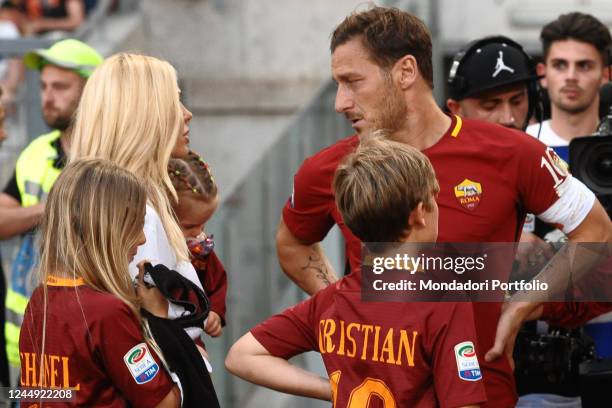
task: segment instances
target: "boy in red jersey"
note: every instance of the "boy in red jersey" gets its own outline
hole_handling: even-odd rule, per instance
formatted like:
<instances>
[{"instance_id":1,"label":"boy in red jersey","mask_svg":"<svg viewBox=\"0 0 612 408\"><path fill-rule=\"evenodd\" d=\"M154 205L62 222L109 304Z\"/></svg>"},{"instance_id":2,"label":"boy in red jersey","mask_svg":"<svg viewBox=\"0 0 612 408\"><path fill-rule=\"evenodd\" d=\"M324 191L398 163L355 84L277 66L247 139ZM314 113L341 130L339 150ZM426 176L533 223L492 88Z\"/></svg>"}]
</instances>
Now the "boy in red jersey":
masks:
<instances>
[{"instance_id":1,"label":"boy in red jersey","mask_svg":"<svg viewBox=\"0 0 612 408\"><path fill-rule=\"evenodd\" d=\"M484 388L476 354L472 307L470 303L423 303L361 302L361 275L358 271L320 291L311 298L263 322L237 341L228 354L226 365L231 372L249 381L284 392L333 401L334 407L473 407L485 401ZM425 156L407 145L377 138L365 142L337 168L333 185L337 205L347 226L364 242L436 242L439 211L434 197L439 190L433 169ZM321 352L329 377L329 381L290 364L286 360L300 353L314 350Z\"/></svg>"}]
</instances>

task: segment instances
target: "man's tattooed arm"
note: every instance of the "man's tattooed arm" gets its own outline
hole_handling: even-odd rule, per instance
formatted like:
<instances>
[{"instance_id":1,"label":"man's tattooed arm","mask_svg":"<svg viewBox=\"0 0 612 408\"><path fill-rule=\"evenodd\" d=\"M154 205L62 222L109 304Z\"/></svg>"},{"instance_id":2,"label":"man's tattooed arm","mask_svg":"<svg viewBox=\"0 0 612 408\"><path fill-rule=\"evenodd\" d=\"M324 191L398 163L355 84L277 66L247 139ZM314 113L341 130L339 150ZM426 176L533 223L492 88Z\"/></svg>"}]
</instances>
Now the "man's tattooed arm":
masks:
<instances>
[{"instance_id":1,"label":"man's tattooed arm","mask_svg":"<svg viewBox=\"0 0 612 408\"><path fill-rule=\"evenodd\" d=\"M327 265L320 255L315 252L313 252L308 258L306 265L302 266L301 269L304 273L309 274L313 273L325 286L329 286L331 284L330 277L328 273ZM337 280L334 275L332 277L333 281Z\"/></svg>"}]
</instances>

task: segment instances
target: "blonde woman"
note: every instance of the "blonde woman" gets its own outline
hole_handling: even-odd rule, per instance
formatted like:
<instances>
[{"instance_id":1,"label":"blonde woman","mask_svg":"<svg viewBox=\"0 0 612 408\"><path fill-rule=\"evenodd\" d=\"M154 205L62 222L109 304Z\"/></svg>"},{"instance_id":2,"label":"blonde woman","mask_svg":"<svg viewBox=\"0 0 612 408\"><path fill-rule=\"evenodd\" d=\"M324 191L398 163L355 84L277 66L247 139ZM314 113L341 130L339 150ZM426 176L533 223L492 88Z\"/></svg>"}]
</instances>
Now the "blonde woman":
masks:
<instances>
[{"instance_id":1,"label":"blonde woman","mask_svg":"<svg viewBox=\"0 0 612 408\"><path fill-rule=\"evenodd\" d=\"M193 267L189 261L189 253L182 233L173 213L171 203L178 198L167 172L167 167L170 157L184 157L188 154L189 132L188 124L193 115L180 103L176 72L169 63L149 56L121 53L109 58L97 68L86 84L76 115L70 155L72 160L87 157L105 158L134 174L145 184L148 198L144 229L147 243L139 248L134 260L130 265L130 273L134 278L138 272L137 263L146 259L154 265L160 263L177 271L201 288L201 284ZM181 314L183 310L173 305L168 309L168 317L173 318ZM202 328L191 328L187 331L194 340L203 333Z\"/></svg>"},{"instance_id":2,"label":"blonde woman","mask_svg":"<svg viewBox=\"0 0 612 408\"><path fill-rule=\"evenodd\" d=\"M106 161L93 159L73 162L63 170L49 195L41 227L41 257L38 277L41 284L34 292L26 309L20 339L21 387L61 388L62 394L55 396L70 399L70 406L97 406L120 407L128 405L135 407L179 407L180 394L141 331L138 298L148 300L147 288L140 284L137 298L128 270L128 262L134 258L138 246L144 243L143 227L147 197L145 187L133 174Z\"/></svg>"}]
</instances>

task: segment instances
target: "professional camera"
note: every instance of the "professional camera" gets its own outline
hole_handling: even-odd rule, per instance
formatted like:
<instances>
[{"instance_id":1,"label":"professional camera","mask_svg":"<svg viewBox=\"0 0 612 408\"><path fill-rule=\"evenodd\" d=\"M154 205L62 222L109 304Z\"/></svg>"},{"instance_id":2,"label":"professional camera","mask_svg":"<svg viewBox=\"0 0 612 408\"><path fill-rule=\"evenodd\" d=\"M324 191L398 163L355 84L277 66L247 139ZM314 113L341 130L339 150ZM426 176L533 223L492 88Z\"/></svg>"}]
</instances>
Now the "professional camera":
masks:
<instances>
[{"instance_id":1,"label":"professional camera","mask_svg":"<svg viewBox=\"0 0 612 408\"><path fill-rule=\"evenodd\" d=\"M570 143L569 150L570 167L572 174L594 192L610 216L612 216L612 107L610 107L608 113L602 120L596 133L592 136L574 138Z\"/></svg>"},{"instance_id":2,"label":"professional camera","mask_svg":"<svg viewBox=\"0 0 612 408\"><path fill-rule=\"evenodd\" d=\"M612 359L601 359L596 357L594 342L580 329L570 331L553 329L544 334L537 334L533 326L526 325L517 339L515 352L517 387L520 395L532 392L545 392L568 396L581 396L583 408L600 407L604 401L608 402L609 394L612 384ZM594 192L610 216L612 215L612 85L607 83L607 87L602 87L602 101L606 101L607 114L603 117L596 132L589 136L574 138L569 145L569 163L572 174Z\"/></svg>"},{"instance_id":3,"label":"professional camera","mask_svg":"<svg viewBox=\"0 0 612 408\"><path fill-rule=\"evenodd\" d=\"M579 367L582 362L589 361L595 357L594 341L580 330L549 329L545 334L536 333L534 322L523 327L515 345L514 355L515 365L515 377L517 381L517 390L520 396L531 393L549 393L571 397L580 395Z\"/></svg>"},{"instance_id":4,"label":"professional camera","mask_svg":"<svg viewBox=\"0 0 612 408\"><path fill-rule=\"evenodd\" d=\"M548 393L572 397L581 396L583 408L600 407L609 403L609 394L612 387L612 359L601 359L596 356L594 341L581 329L569 330L550 328L543 333L536 329L536 321L524 325L516 340L514 355L516 365L515 374L519 395L531 393ZM569 164L572 174L594 192L610 216L612 215L612 83L601 88L602 111L607 112L594 135L574 138L569 145Z\"/></svg>"},{"instance_id":5,"label":"professional camera","mask_svg":"<svg viewBox=\"0 0 612 408\"><path fill-rule=\"evenodd\" d=\"M595 408L604 406L609 403L610 390L612 386L612 359L595 359L581 363L579 368L580 376L580 384L582 404L582 408Z\"/></svg>"}]
</instances>

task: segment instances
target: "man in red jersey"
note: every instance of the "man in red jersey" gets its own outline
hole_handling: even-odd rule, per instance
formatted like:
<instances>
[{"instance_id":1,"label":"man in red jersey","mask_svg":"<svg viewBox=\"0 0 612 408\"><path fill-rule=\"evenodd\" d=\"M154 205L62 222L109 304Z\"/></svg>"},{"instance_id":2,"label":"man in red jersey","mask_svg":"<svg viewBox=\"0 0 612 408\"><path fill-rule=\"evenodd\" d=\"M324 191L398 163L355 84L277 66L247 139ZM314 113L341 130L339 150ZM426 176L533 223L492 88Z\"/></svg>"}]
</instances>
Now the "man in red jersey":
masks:
<instances>
[{"instance_id":1,"label":"man in red jersey","mask_svg":"<svg viewBox=\"0 0 612 408\"><path fill-rule=\"evenodd\" d=\"M603 208L587 188L568 173L554 152L538 141L521 132L487 123L446 116L437 106L432 93L431 38L425 25L414 16L396 9L375 7L369 10L349 16L336 28L331 41L333 79L338 83L335 109L350 119L357 134L342 140L307 159L295 175L293 195L284 208L277 235L277 251L282 268L297 284L309 293L314 293L337 279L319 244L334 224L339 226L345 238L350 270L359 267L360 240L349 231L335 205L331 182L337 164L358 145L360 136L377 129L386 129L392 139L415 147L427 155L435 168L440 186L438 201L440 209L439 242L512 242L519 239L525 212L532 212L546 222L559 224L571 240L581 242L608 242L612 233L611 223ZM537 305L521 303L510 304L500 323L496 342L496 327L501 315L501 304L473 304L479 349L488 400L495 401L497 407L513 406L516 400L515 386L509 358L500 358L503 352L509 353L519 324ZM495 345L486 362L483 357Z\"/></svg>"},{"instance_id":2,"label":"man in red jersey","mask_svg":"<svg viewBox=\"0 0 612 408\"><path fill-rule=\"evenodd\" d=\"M433 302L420 304L376 301L361 301L361 274L354 273L320 291L309 299L263 322L240 339L229 352L226 363L229 370L247 380L281 391L333 401L333 407L474 407L485 401L484 387L476 353L473 313L471 303ZM348 226L365 242L380 240L386 242L436 242L438 223L438 209L434 198L438 188L432 166L424 155L404 144L383 139L375 139L364 143L339 166L333 183L338 206ZM312 350L321 352L330 382L285 361L297 354ZM394 248L379 248L371 250L377 255L394 252Z\"/></svg>"}]
</instances>

